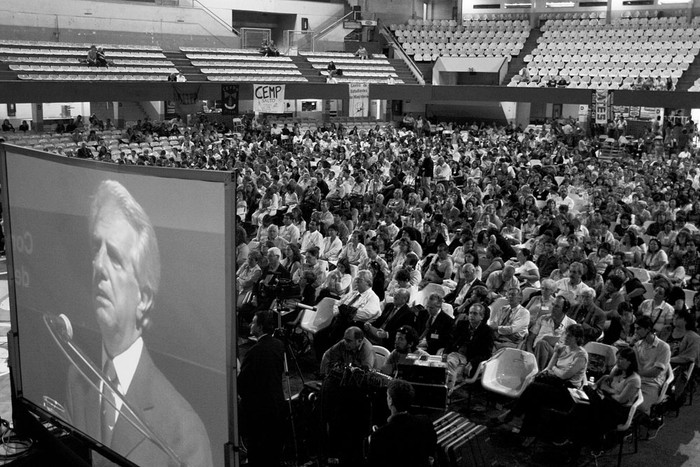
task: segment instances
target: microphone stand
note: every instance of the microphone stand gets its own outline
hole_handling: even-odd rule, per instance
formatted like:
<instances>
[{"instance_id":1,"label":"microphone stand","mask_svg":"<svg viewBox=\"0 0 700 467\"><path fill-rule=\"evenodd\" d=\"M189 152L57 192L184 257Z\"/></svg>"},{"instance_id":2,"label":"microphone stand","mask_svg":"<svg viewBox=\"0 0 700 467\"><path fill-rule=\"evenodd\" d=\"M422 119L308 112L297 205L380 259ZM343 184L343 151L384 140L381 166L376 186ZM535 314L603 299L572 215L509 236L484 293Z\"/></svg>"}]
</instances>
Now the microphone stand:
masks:
<instances>
[{"instance_id":1,"label":"microphone stand","mask_svg":"<svg viewBox=\"0 0 700 467\"><path fill-rule=\"evenodd\" d=\"M72 342L72 328L70 322L66 316L62 314L57 317L45 312L43 319L50 333L60 349L81 375L100 395L104 399L139 432L153 443L181 467L189 467L186 463L180 459L176 452L164 441L138 416L136 411L114 385L110 383L96 366L82 350ZM108 398L104 398L100 385L95 383L88 373L97 378L104 387L108 387L122 403L122 410L117 409L116 405ZM123 408L127 409L126 413Z\"/></svg>"}]
</instances>

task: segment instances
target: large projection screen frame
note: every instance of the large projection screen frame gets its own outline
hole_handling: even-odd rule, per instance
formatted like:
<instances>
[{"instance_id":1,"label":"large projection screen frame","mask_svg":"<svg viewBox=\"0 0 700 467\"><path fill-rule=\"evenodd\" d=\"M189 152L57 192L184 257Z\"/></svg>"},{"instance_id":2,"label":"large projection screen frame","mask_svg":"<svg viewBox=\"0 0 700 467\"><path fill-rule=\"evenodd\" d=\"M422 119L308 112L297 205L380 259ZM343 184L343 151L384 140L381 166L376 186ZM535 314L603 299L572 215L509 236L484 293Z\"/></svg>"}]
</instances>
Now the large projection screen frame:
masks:
<instances>
[{"instance_id":1,"label":"large projection screen frame","mask_svg":"<svg viewBox=\"0 0 700 467\"><path fill-rule=\"evenodd\" d=\"M8 278L8 291L10 303L10 317L12 330L16 339L14 347L18 353L9 357L14 382L13 403L18 403L29 411L58 426L80 439L96 451L113 461L130 466L136 465L113 451L31 400L25 397L22 378L21 333L18 316L15 263L11 211L12 202L10 184L17 182L8 178L8 153L46 160L52 163L99 171L108 174L143 175L165 179L206 182L223 185L224 199L223 221L224 227L224 261L225 268L223 308L225 327L225 384L227 425L226 430L227 440L221 445L212 445L211 450L218 450L227 467L237 467L239 463L239 436L236 377L238 368L236 337L239 332L236 328L235 253L234 243L236 224L235 210L236 180L235 172L221 172L110 164L97 161L69 158L27 148L0 143L0 182L2 186L3 214Z\"/></svg>"}]
</instances>

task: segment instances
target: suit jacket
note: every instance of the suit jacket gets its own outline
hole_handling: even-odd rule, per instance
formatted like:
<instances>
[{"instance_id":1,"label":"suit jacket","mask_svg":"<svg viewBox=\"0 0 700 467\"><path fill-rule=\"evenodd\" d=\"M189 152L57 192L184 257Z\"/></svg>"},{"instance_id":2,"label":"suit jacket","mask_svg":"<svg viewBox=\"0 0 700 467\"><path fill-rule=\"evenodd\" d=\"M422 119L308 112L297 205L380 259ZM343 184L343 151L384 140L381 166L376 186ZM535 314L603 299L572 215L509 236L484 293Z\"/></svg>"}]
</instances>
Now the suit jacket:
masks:
<instances>
[{"instance_id":1,"label":"suit jacket","mask_svg":"<svg viewBox=\"0 0 700 467\"><path fill-rule=\"evenodd\" d=\"M453 318L452 318L441 310L432 323L426 322L426 328L421 337L427 340L427 352L432 355L437 354L438 350L448 346L453 325Z\"/></svg>"},{"instance_id":2,"label":"suit jacket","mask_svg":"<svg viewBox=\"0 0 700 467\"><path fill-rule=\"evenodd\" d=\"M375 327L383 329L390 335L387 338L382 340L381 345L387 348L392 348L395 338L396 331L402 326L407 325L414 327L415 315L412 309L406 303L394 313L395 307L394 302L386 305L382 315L378 318L374 324ZM389 315L393 313L393 316L388 319Z\"/></svg>"},{"instance_id":3,"label":"suit jacket","mask_svg":"<svg viewBox=\"0 0 700 467\"><path fill-rule=\"evenodd\" d=\"M464 355L472 365L472 369L476 370L477 365L483 361L491 357L493 350L493 332L484 320L474 331L471 327L467 319L461 319L455 325L451 337L449 346L445 351L452 352L458 352Z\"/></svg>"},{"instance_id":4,"label":"suit jacket","mask_svg":"<svg viewBox=\"0 0 700 467\"><path fill-rule=\"evenodd\" d=\"M154 364L145 346L125 398L140 419L144 422L178 455L182 462L191 467L212 467L212 459L210 442L203 423L190 405L178 392ZM101 441L100 393L72 366L68 373L67 405L74 426L97 441ZM122 405L122 409L113 430L110 448L114 451L136 464L150 467L163 466L179 466L170 457L129 423L124 415L125 409ZM112 465L112 463L98 455L94 465Z\"/></svg>"},{"instance_id":5,"label":"suit jacket","mask_svg":"<svg viewBox=\"0 0 700 467\"><path fill-rule=\"evenodd\" d=\"M605 312L595 304L590 304L587 308L582 304L578 304L573 307L569 315L579 324L583 325L586 341L596 340L602 334L606 319Z\"/></svg>"},{"instance_id":6,"label":"suit jacket","mask_svg":"<svg viewBox=\"0 0 700 467\"><path fill-rule=\"evenodd\" d=\"M461 294L462 290L466 285L466 281L463 279L461 279L454 291L445 296L444 300L446 303L455 304L456 300ZM464 295L464 300L460 305L467 301L468 298L472 292L473 289L478 286L487 286L484 282L479 279L475 279L471 284L468 289Z\"/></svg>"},{"instance_id":7,"label":"suit jacket","mask_svg":"<svg viewBox=\"0 0 700 467\"><path fill-rule=\"evenodd\" d=\"M241 398L241 408L243 422L250 428L256 428L256 422L263 424L271 424L271 420L280 420L285 408L282 380L284 369L284 346L281 341L269 335L264 335L259 340L246 354L241 365L241 370L238 376L238 391Z\"/></svg>"},{"instance_id":8,"label":"suit jacket","mask_svg":"<svg viewBox=\"0 0 700 467\"><path fill-rule=\"evenodd\" d=\"M437 443L437 436L433 427L429 420L425 418L402 412L390 417L387 423L370 436L368 461L371 467L426 467L430 465L428 457L434 456Z\"/></svg>"}]
</instances>

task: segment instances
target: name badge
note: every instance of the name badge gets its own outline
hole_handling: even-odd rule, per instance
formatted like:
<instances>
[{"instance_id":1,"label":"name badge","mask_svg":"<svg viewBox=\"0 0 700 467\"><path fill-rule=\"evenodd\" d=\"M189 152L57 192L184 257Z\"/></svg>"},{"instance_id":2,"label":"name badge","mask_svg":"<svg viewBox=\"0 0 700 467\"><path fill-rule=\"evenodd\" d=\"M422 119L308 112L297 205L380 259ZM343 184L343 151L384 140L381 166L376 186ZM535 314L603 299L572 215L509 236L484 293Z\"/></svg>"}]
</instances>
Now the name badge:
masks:
<instances>
[{"instance_id":1,"label":"name badge","mask_svg":"<svg viewBox=\"0 0 700 467\"><path fill-rule=\"evenodd\" d=\"M430 335L431 339L439 339L439 334L435 333L434 333Z\"/></svg>"}]
</instances>

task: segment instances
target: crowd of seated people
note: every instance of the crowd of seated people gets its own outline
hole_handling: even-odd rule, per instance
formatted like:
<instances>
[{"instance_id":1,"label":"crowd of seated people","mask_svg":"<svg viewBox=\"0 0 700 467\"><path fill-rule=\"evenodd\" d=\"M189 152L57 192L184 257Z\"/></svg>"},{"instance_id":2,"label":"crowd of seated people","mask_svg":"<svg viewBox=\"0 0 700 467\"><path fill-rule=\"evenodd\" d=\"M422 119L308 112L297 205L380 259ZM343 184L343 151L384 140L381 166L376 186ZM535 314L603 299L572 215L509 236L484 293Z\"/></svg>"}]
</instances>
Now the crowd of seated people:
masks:
<instances>
[{"instance_id":1,"label":"crowd of seated people","mask_svg":"<svg viewBox=\"0 0 700 467\"><path fill-rule=\"evenodd\" d=\"M645 78L639 76L632 87L635 90L642 90L671 91L675 90L675 86L672 77L663 78L659 76L655 77L648 76Z\"/></svg>"},{"instance_id":2,"label":"crowd of seated people","mask_svg":"<svg viewBox=\"0 0 700 467\"><path fill-rule=\"evenodd\" d=\"M181 144L168 155L122 154L116 161L108 154L105 161L209 170L237 170L240 184L236 209L242 223L236 234L240 312L269 304L263 285L279 281L291 282L306 305L332 300L334 317L329 328L315 336L318 364L350 332L354 340L398 349L397 359L408 346L430 354L444 354L454 382L472 376L481 362L503 347L533 352L542 370L533 387L504 419L523 415L527 437L539 434L540 414L527 404L531 399L560 410L562 388L585 387L586 343L600 341L633 353L619 353L617 365L597 391L619 403L614 420L624 415L635 398L628 395L639 386L645 398L640 410L652 419L660 390L671 368L679 381L689 382L688 367L700 361L700 336L695 332L700 312L700 300L685 300L700 289L700 173L693 121L680 129L670 121L650 126L649 137L628 145L618 159L601 159L596 137L589 137L574 119L547 123L535 129L483 124L439 124L428 130L411 119L365 132L330 123L303 134L296 123L291 130L292 146L282 146L266 122L247 118L241 135L221 136L220 129L202 120L192 127L146 122L124 132L127 139L179 134ZM686 385L671 392L672 404L681 405ZM670 144L652 145L656 136Z\"/></svg>"}]
</instances>

